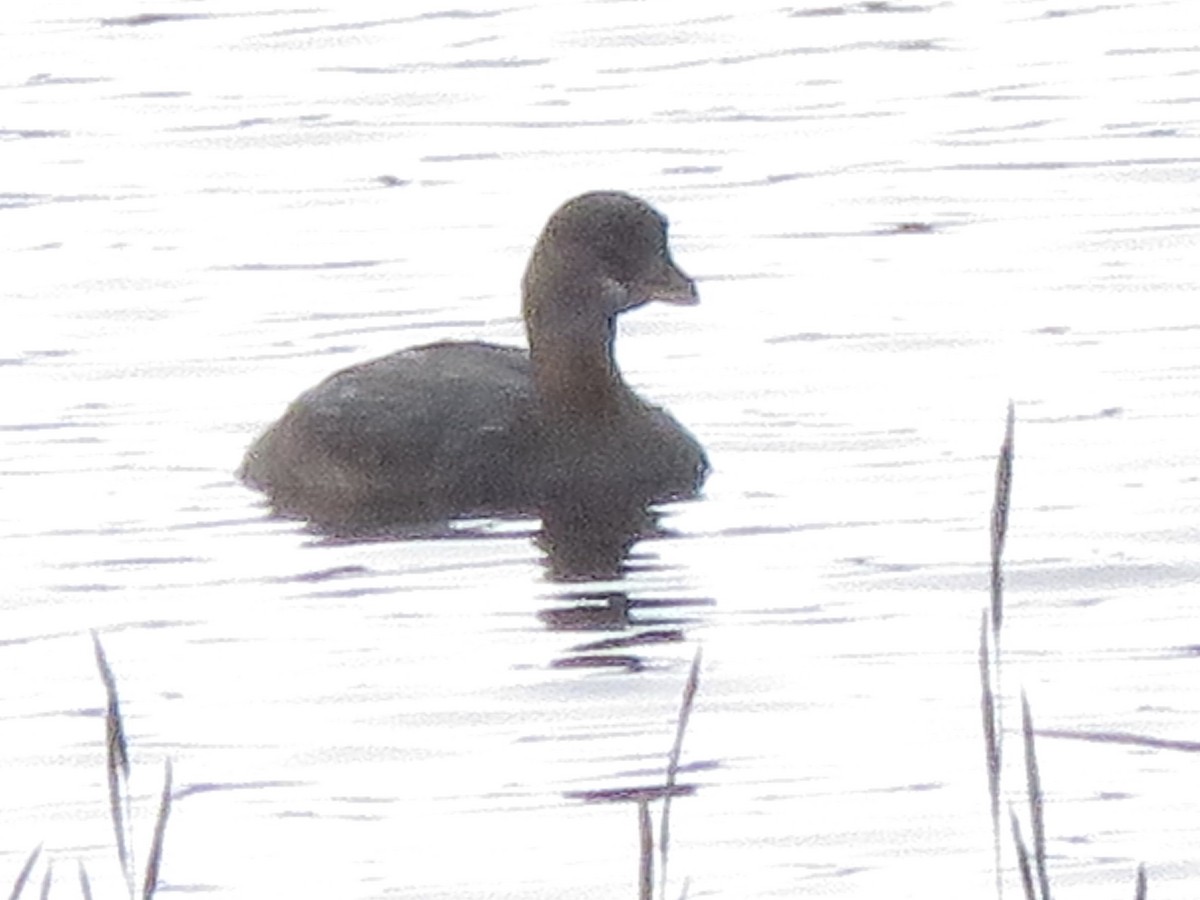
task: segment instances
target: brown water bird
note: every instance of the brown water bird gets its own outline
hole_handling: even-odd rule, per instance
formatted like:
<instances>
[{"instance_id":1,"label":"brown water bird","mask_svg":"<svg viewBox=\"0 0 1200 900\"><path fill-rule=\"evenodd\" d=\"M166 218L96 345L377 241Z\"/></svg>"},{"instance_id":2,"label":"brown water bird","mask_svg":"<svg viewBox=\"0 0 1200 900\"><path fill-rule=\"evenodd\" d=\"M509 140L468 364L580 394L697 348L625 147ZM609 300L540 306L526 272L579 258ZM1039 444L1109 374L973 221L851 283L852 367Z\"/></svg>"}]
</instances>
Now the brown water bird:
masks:
<instances>
[{"instance_id":1,"label":"brown water bird","mask_svg":"<svg viewBox=\"0 0 1200 900\"><path fill-rule=\"evenodd\" d=\"M624 382L613 356L615 316L653 300L688 306L698 302L694 284L674 263L667 244L667 220L645 201L621 192L589 192L567 202L550 217L534 248L523 278L523 313L530 350L476 342L442 342L411 348L337 372L303 394L250 446L239 473L246 483L265 492L277 514L306 519L322 530L343 534L375 533L409 525L477 515L538 514L569 529L607 526L652 503L695 496L708 474L708 461L698 441L668 413L641 400Z\"/></svg>"}]
</instances>

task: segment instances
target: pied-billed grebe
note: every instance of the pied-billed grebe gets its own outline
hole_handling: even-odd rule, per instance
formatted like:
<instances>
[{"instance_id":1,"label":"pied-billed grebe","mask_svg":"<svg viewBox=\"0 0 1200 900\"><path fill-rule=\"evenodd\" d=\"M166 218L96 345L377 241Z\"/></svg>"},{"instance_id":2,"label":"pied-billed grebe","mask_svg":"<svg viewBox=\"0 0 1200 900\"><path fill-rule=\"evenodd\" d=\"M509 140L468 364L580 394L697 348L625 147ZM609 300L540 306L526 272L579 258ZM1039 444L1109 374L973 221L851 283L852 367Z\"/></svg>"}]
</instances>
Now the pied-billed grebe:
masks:
<instances>
[{"instance_id":1,"label":"pied-billed grebe","mask_svg":"<svg viewBox=\"0 0 1200 900\"><path fill-rule=\"evenodd\" d=\"M615 315L653 300L686 305L698 302L694 284L670 259L666 220L646 202L620 192L592 192L568 201L551 216L534 248L523 279L523 312L530 350L473 342L443 342L408 349L337 372L299 397L249 449L239 473L249 485L265 491L276 513L303 518L326 531L357 533L472 515L542 513L549 507L572 508L581 504L592 511L695 496L708 472L706 456L695 438L667 413L640 400L623 381L613 358Z\"/></svg>"}]
</instances>

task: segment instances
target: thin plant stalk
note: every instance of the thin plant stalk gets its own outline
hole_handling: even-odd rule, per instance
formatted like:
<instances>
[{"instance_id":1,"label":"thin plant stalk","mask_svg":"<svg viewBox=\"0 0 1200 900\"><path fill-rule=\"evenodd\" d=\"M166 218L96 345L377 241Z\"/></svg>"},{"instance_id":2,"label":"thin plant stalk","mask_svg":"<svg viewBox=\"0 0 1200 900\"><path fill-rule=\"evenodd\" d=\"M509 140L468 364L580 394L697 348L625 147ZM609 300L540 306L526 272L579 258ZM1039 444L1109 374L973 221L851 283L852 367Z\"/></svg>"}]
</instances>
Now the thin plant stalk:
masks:
<instances>
[{"instance_id":1,"label":"thin plant stalk","mask_svg":"<svg viewBox=\"0 0 1200 900\"><path fill-rule=\"evenodd\" d=\"M157 888L166 827L171 807L172 775L172 767L170 759L166 759L164 782L152 840L148 855L144 877L142 895L143 900L152 900Z\"/></svg>"},{"instance_id":2,"label":"thin plant stalk","mask_svg":"<svg viewBox=\"0 0 1200 900\"><path fill-rule=\"evenodd\" d=\"M992 649L989 642L989 613L984 609L981 625L979 655L981 685L981 703L986 755L989 797L993 836L993 856L996 893L998 899L1003 897L1003 879L1001 866L1000 801L1001 758L1000 737L997 728L997 703L992 684L994 663L992 657Z\"/></svg>"},{"instance_id":3,"label":"thin plant stalk","mask_svg":"<svg viewBox=\"0 0 1200 900\"><path fill-rule=\"evenodd\" d=\"M981 702L987 759L997 897L1003 898L1003 876L1001 868L1000 807L1003 733L1001 674L1001 635L1003 619L1003 555L1007 536L1013 474L1014 444L1014 405L1009 401L1005 432L997 462L994 499L991 520L991 552L990 605L982 615L979 651L982 695ZM1032 843L1031 848L1025 843L1017 816L1010 807L1009 812L1012 836L1023 893L1026 900L1052 900L1047 866L1043 794L1036 754L1033 721L1027 697L1022 690L1021 698L1026 784ZM1139 864L1134 900L1146 900L1147 888L1144 864Z\"/></svg>"},{"instance_id":4,"label":"thin plant stalk","mask_svg":"<svg viewBox=\"0 0 1200 900\"><path fill-rule=\"evenodd\" d=\"M653 833L649 811L649 801L643 798L638 800L639 840L640 844L639 863L639 900L652 900L654 880L653 873Z\"/></svg>"},{"instance_id":5,"label":"thin plant stalk","mask_svg":"<svg viewBox=\"0 0 1200 900\"><path fill-rule=\"evenodd\" d=\"M666 789L664 794L660 828L660 899L666 900L669 841L669 820L672 791L675 785L684 736L697 693L700 666L702 655L701 649L697 648L684 690L674 743L669 756L666 777Z\"/></svg>"},{"instance_id":6,"label":"thin plant stalk","mask_svg":"<svg viewBox=\"0 0 1200 900\"><path fill-rule=\"evenodd\" d=\"M90 880L85 866L82 860L78 860L78 873L79 877L81 894L85 900L93 900L93 893L91 887Z\"/></svg>"},{"instance_id":7,"label":"thin plant stalk","mask_svg":"<svg viewBox=\"0 0 1200 900\"><path fill-rule=\"evenodd\" d=\"M131 822L128 782L130 775L130 767L126 737L120 712L116 681L97 634L93 630L92 635L97 664L106 692L106 718L107 769L110 807L119 860L131 900L135 897L133 871Z\"/></svg>"},{"instance_id":8,"label":"thin plant stalk","mask_svg":"<svg viewBox=\"0 0 1200 900\"><path fill-rule=\"evenodd\" d=\"M1022 691L1022 717L1026 770L1027 791L1030 810L1030 821L1033 845L1033 858L1042 900L1051 900L1049 880L1046 864L1045 830L1044 823L1044 799L1041 787L1035 748L1033 723L1027 698Z\"/></svg>"},{"instance_id":9,"label":"thin plant stalk","mask_svg":"<svg viewBox=\"0 0 1200 900\"><path fill-rule=\"evenodd\" d=\"M51 887L53 882L53 858L48 863L45 871L43 877L39 896L41 900L49 900Z\"/></svg>"},{"instance_id":10,"label":"thin plant stalk","mask_svg":"<svg viewBox=\"0 0 1200 900\"><path fill-rule=\"evenodd\" d=\"M1003 581L1002 560L1007 534L1013 472L1015 412L1011 400L1007 411L1005 435L998 456L995 480L995 490L991 521L991 611L993 636L999 635L1003 618Z\"/></svg>"},{"instance_id":11,"label":"thin plant stalk","mask_svg":"<svg viewBox=\"0 0 1200 900\"><path fill-rule=\"evenodd\" d=\"M1021 832L1020 825L1016 815L1010 808L1009 812L1014 846L1016 850L1018 870L1023 890L1024 897L1028 900L1037 900L1037 895L1030 863L1029 853Z\"/></svg>"},{"instance_id":12,"label":"thin plant stalk","mask_svg":"<svg viewBox=\"0 0 1200 900\"><path fill-rule=\"evenodd\" d=\"M9 900L18 900L24 888L41 853L42 845L39 844L30 854L19 873L11 891L9 896Z\"/></svg>"},{"instance_id":13,"label":"thin plant stalk","mask_svg":"<svg viewBox=\"0 0 1200 900\"><path fill-rule=\"evenodd\" d=\"M1003 731L1003 718L1001 648L1001 629L1003 621L1003 554L1007 536L1013 471L1015 411L1011 400L1008 405L1004 437L998 454L990 529L990 605L984 613L980 641L980 663L983 718L989 795L993 837L993 860L997 900L1003 899L1002 846L1000 810Z\"/></svg>"}]
</instances>

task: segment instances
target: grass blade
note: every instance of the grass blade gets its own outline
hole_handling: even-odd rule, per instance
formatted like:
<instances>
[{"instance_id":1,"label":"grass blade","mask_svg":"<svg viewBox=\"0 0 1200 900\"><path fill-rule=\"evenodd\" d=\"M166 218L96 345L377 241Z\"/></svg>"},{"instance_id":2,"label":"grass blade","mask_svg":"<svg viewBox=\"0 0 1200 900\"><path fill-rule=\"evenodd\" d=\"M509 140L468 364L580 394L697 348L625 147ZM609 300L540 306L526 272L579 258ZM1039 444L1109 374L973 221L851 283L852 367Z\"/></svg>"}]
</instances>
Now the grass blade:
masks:
<instances>
[{"instance_id":1,"label":"grass blade","mask_svg":"<svg viewBox=\"0 0 1200 900\"><path fill-rule=\"evenodd\" d=\"M1037 896L1030 864L1029 852L1022 836L1018 819L1010 808L1010 818L1013 840L1017 856L1017 861L1024 897L1028 900L1037 900Z\"/></svg>"},{"instance_id":2,"label":"grass blade","mask_svg":"<svg viewBox=\"0 0 1200 900\"><path fill-rule=\"evenodd\" d=\"M669 843L669 819L672 789L675 785L684 736L698 688L698 682L702 651L697 648L684 690L674 743L668 761L666 777L666 793L664 798L660 828L660 899L666 900L666 891Z\"/></svg>"},{"instance_id":3,"label":"grass blade","mask_svg":"<svg viewBox=\"0 0 1200 900\"><path fill-rule=\"evenodd\" d=\"M97 634L93 630L92 634L97 664L106 691L107 709L106 720L109 754L112 762L120 771L127 780L130 773L130 766L127 743L120 714L118 694L115 677L108 663L104 650Z\"/></svg>"},{"instance_id":4,"label":"grass blade","mask_svg":"<svg viewBox=\"0 0 1200 900\"><path fill-rule=\"evenodd\" d=\"M53 882L53 858L48 863L43 876L40 892L40 900L49 900L51 887Z\"/></svg>"},{"instance_id":5,"label":"grass blade","mask_svg":"<svg viewBox=\"0 0 1200 900\"><path fill-rule=\"evenodd\" d=\"M106 723L107 765L110 811L112 817L119 861L131 899L134 895L131 850L128 839L128 817L127 813L128 795L127 787L130 771L127 742L121 717L115 677L109 665L98 635L93 630L92 635L97 665L106 691Z\"/></svg>"},{"instance_id":6,"label":"grass blade","mask_svg":"<svg viewBox=\"0 0 1200 900\"><path fill-rule=\"evenodd\" d=\"M999 900L1003 898L1003 876L1001 866L1000 781L1001 775L1001 743L998 729L996 701L992 686L993 666L989 644L989 613L984 609L981 622L979 655L981 686L981 700L989 794L993 836L993 849L996 895Z\"/></svg>"},{"instance_id":7,"label":"grass blade","mask_svg":"<svg viewBox=\"0 0 1200 900\"><path fill-rule=\"evenodd\" d=\"M989 793L991 805L996 900L1003 899L1002 846L1000 816L1000 804L1003 752L1003 711L1001 629L1003 618L1003 576L1002 559L1007 536L1013 467L1015 412L1011 400L1008 405L1004 437L998 454L990 528L990 606L984 613L980 639L980 668Z\"/></svg>"},{"instance_id":8,"label":"grass blade","mask_svg":"<svg viewBox=\"0 0 1200 900\"><path fill-rule=\"evenodd\" d=\"M639 859L639 900L653 900L653 834L649 811L648 801L640 798L637 805L638 811L640 848Z\"/></svg>"},{"instance_id":9,"label":"grass blade","mask_svg":"<svg viewBox=\"0 0 1200 900\"><path fill-rule=\"evenodd\" d=\"M142 894L143 900L152 900L157 888L166 827L171 807L172 775L172 766L169 758L165 765L165 774L159 809L147 861Z\"/></svg>"},{"instance_id":10,"label":"grass blade","mask_svg":"<svg viewBox=\"0 0 1200 900\"><path fill-rule=\"evenodd\" d=\"M11 892L9 896L9 900L17 900L20 896L29 877L40 855L43 846L39 844L30 854L18 875Z\"/></svg>"},{"instance_id":11,"label":"grass blade","mask_svg":"<svg viewBox=\"0 0 1200 900\"><path fill-rule=\"evenodd\" d=\"M1034 742L1034 731L1031 714L1027 698L1022 690L1022 720L1026 766L1026 777L1033 845L1033 857L1042 900L1051 900L1046 860L1044 817L1044 802Z\"/></svg>"},{"instance_id":12,"label":"grass blade","mask_svg":"<svg viewBox=\"0 0 1200 900\"><path fill-rule=\"evenodd\" d=\"M82 860L78 860L78 871L81 893L85 900L93 900L93 894L86 868Z\"/></svg>"},{"instance_id":13,"label":"grass blade","mask_svg":"<svg viewBox=\"0 0 1200 900\"><path fill-rule=\"evenodd\" d=\"M995 490L991 522L991 609L993 637L999 635L1003 617L1003 606L1002 599L1003 577L1001 563L1007 535L1013 470L1014 436L1014 406L1010 400L1007 413L1005 434L998 457L995 479Z\"/></svg>"}]
</instances>

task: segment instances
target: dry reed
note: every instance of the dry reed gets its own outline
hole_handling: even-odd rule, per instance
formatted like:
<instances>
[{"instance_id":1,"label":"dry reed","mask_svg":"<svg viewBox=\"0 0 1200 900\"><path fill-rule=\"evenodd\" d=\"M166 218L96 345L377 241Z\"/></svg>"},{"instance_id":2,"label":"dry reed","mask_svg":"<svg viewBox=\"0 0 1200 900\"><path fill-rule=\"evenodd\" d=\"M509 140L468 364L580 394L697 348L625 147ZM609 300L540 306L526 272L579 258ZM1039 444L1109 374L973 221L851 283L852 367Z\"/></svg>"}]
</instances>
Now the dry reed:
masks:
<instances>
[{"instance_id":1,"label":"dry reed","mask_svg":"<svg viewBox=\"0 0 1200 900\"><path fill-rule=\"evenodd\" d=\"M143 880L142 900L152 900L157 887L167 822L171 808L172 774L172 765L169 757L165 762L165 772L159 807Z\"/></svg>"},{"instance_id":2,"label":"dry reed","mask_svg":"<svg viewBox=\"0 0 1200 900\"><path fill-rule=\"evenodd\" d=\"M131 808L132 798L129 786L130 766L127 741L120 711L116 682L97 634L93 630L92 634L97 664L106 693L107 770L110 807L119 860L131 900L138 896L135 883L136 862L134 858ZM168 759L165 765L165 778L151 843L148 853L140 894L141 900L152 900L157 888L167 821L171 804L172 770Z\"/></svg>"},{"instance_id":3,"label":"dry reed","mask_svg":"<svg viewBox=\"0 0 1200 900\"><path fill-rule=\"evenodd\" d=\"M660 899L665 900L667 880L669 841L669 818L673 791L676 781L683 740L698 689L699 673L702 656L702 650L698 648L693 660L683 694L674 742L668 760L666 775L666 790L663 802L660 826Z\"/></svg>"},{"instance_id":4,"label":"dry reed","mask_svg":"<svg viewBox=\"0 0 1200 900\"><path fill-rule=\"evenodd\" d=\"M131 822L128 786L130 767L127 744L115 678L97 634L94 630L92 636L96 662L106 694L105 724L106 728L106 768L110 813L112 820L119 864L129 890L130 898L134 897L131 850Z\"/></svg>"},{"instance_id":5,"label":"dry reed","mask_svg":"<svg viewBox=\"0 0 1200 900\"><path fill-rule=\"evenodd\" d=\"M991 553L990 601L982 616L979 647L981 687L981 703L993 837L995 887L998 900L1003 898L1002 843L1000 823L1004 727L1003 720L1001 641L1004 607L1003 555L1008 532L1014 457L1014 406L1009 402L1005 431L997 462L991 522ZM1009 816L1019 878L1025 900L1051 900L1051 887L1047 863L1044 796L1036 753L1033 719L1027 696L1021 692L1023 746L1025 761L1025 794L1027 802L1032 845L1026 843L1018 816L1010 805ZM1137 870L1136 900L1145 900L1147 889L1144 863Z\"/></svg>"},{"instance_id":6,"label":"dry reed","mask_svg":"<svg viewBox=\"0 0 1200 900\"><path fill-rule=\"evenodd\" d=\"M78 862L78 871L80 883L80 889L84 900L94 900L89 878L87 874L86 868L80 859Z\"/></svg>"},{"instance_id":7,"label":"dry reed","mask_svg":"<svg viewBox=\"0 0 1200 900\"><path fill-rule=\"evenodd\" d=\"M997 898L1003 897L1000 811L1003 719L1002 699L1002 676L1000 643L1003 618L1003 573L1002 560L1007 537L1013 471L1015 411L1011 400L1007 410L1005 433L998 456L995 476L990 535L990 605L984 612L980 640L980 657L984 734L993 837L993 860Z\"/></svg>"},{"instance_id":8,"label":"dry reed","mask_svg":"<svg viewBox=\"0 0 1200 900\"><path fill-rule=\"evenodd\" d=\"M50 890L53 883L54 861L52 859L48 861L43 877L39 896L41 900L48 900L50 894Z\"/></svg>"},{"instance_id":9,"label":"dry reed","mask_svg":"<svg viewBox=\"0 0 1200 900\"><path fill-rule=\"evenodd\" d=\"M42 851L42 845L39 844L30 854L19 873L9 896L9 900L17 900L20 896Z\"/></svg>"},{"instance_id":10,"label":"dry reed","mask_svg":"<svg viewBox=\"0 0 1200 900\"><path fill-rule=\"evenodd\" d=\"M170 761L166 760L166 773L140 893L135 888L131 813L132 798L129 786L130 766L127 743L115 678L97 634L93 630L92 637L96 662L105 691L106 767L109 804L118 859L130 899L152 900L157 889L162 860L165 832L171 806L172 772ZM8 900L19 900L42 851L40 844L28 857L13 886ZM84 900L92 900L93 894L88 873L82 861L77 861L80 890ZM49 859L43 874L39 895L44 900L48 899L53 882L54 859Z\"/></svg>"},{"instance_id":11,"label":"dry reed","mask_svg":"<svg viewBox=\"0 0 1200 900\"><path fill-rule=\"evenodd\" d=\"M1049 879L1046 864L1045 830L1044 817L1044 800L1036 754L1032 716L1027 698L1023 690L1021 695L1022 713L1022 730L1026 768L1026 792L1028 801L1033 845L1033 861L1042 900L1051 900Z\"/></svg>"},{"instance_id":12,"label":"dry reed","mask_svg":"<svg viewBox=\"0 0 1200 900\"><path fill-rule=\"evenodd\" d=\"M649 800L644 797L638 799L637 804L639 831L639 900L652 900L653 894L653 832L651 819L649 811Z\"/></svg>"}]
</instances>

